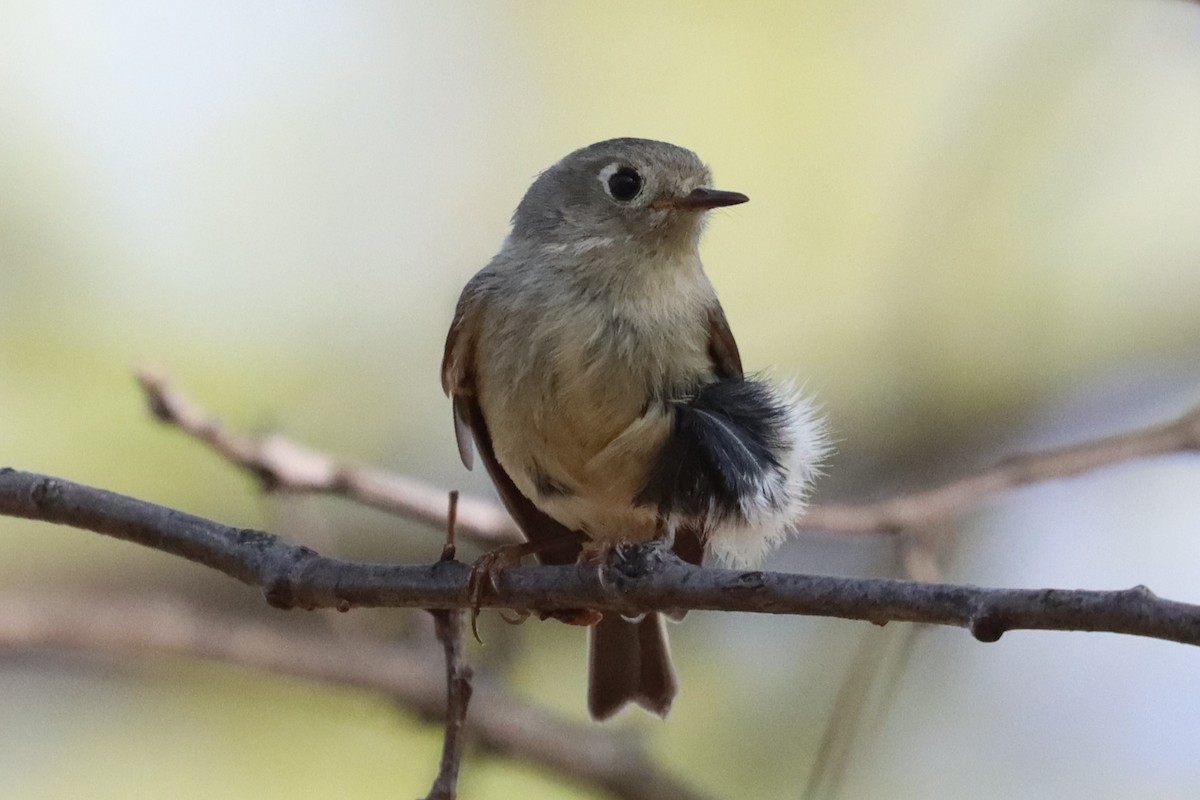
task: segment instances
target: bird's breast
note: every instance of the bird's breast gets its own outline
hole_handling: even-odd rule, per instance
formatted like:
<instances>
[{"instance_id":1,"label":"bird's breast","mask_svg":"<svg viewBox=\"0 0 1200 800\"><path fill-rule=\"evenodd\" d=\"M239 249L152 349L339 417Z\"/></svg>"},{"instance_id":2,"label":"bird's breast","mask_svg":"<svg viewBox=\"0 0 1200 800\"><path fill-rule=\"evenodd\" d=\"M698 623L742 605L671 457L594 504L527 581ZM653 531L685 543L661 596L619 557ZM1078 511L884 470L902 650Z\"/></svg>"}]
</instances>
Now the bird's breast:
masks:
<instances>
[{"instance_id":1,"label":"bird's breast","mask_svg":"<svg viewBox=\"0 0 1200 800\"><path fill-rule=\"evenodd\" d=\"M653 295L622 302L582 302L535 317L508 316L502 323L512 335L488 338L481 359L485 364L480 398L498 459L528 497L561 522L597 534L601 529L632 524L618 509L629 509L674 421L666 401L683 396L712 379L705 305L686 297L659 298Z\"/></svg>"},{"instance_id":2,"label":"bird's breast","mask_svg":"<svg viewBox=\"0 0 1200 800\"><path fill-rule=\"evenodd\" d=\"M530 391L515 398L551 448L576 448L580 459L592 459L652 407L689 392L711 373L705 345L700 344L701 333L691 319L670 319L668 315L642 316L624 309L580 310L571 322L545 341L532 343L531 363L544 365L544 369L527 374Z\"/></svg>"}]
</instances>

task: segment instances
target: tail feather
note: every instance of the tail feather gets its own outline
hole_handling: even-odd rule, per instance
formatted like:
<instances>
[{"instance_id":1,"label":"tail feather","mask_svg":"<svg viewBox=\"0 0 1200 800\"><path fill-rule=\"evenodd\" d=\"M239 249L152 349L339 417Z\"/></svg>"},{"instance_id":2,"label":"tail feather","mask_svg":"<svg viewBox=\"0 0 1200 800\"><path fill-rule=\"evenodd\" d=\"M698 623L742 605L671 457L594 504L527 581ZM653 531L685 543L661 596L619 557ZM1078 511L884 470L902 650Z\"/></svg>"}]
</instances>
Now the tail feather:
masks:
<instances>
[{"instance_id":1,"label":"tail feather","mask_svg":"<svg viewBox=\"0 0 1200 800\"><path fill-rule=\"evenodd\" d=\"M647 614L640 621L631 622L613 614L607 614L591 629L590 642L588 706L591 716L598 720L606 719L631 702L665 718L678 689L678 683L670 658L664 626L659 614Z\"/></svg>"}]
</instances>

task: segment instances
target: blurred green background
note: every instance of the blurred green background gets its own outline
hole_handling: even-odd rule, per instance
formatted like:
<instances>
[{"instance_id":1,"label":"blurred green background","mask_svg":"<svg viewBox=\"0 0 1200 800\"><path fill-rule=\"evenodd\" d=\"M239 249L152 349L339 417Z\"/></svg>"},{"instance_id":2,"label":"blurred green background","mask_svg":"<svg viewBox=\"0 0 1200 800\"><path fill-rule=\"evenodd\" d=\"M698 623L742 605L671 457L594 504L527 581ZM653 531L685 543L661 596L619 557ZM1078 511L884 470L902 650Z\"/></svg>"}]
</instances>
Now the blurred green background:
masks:
<instances>
[{"instance_id":1,"label":"blurred green background","mask_svg":"<svg viewBox=\"0 0 1200 800\"><path fill-rule=\"evenodd\" d=\"M840 446L817 499L863 500L926 484L1008 452L1060 444L1169 418L1200 401L1200 6L1180 0L831 3L70 3L0 3L0 464L73 478L235 524L270 528L334 555L392 561L434 558L439 534L333 500L262 498L245 476L147 417L129 373L134 365L155 364L231 425L284 432L331 452L486 496L486 478L461 470L436 369L459 288L499 248L511 211L536 173L576 147L619 134L665 139L694 149L713 166L719 187L748 193L752 203L715 214L702 250L750 369L796 378L825 405ZM923 631L907 661L884 669L890 700L870 705L837 781L842 798L1192 798L1200 791L1200 654L1181 646L1102 635L1015 633L986 648L958 630ZM378 697L173 660L115 663L11 653L0 661L0 795L7 797L419 797L433 778L441 735ZM666 724L630 712L616 726L644 730L662 763L721 797L798 798L858 648L897 661L903 626L695 613L672 633L684 689ZM963 522L943 577L992 585L1122 588L1142 582L1172 599L1200 602L1200 464L1181 455L1011 494ZM168 592L241 616L307 626L313 615L272 613L254 592L196 566L84 532L0 518L2 586ZM486 646L470 656L534 701L583 719L583 634L552 623L508 628L485 618ZM896 542L809 536L782 549L769 567L860 575L901 573ZM505 759L473 757L464 768L463 797L594 797ZM402 635L412 620L379 612L324 621Z\"/></svg>"}]
</instances>

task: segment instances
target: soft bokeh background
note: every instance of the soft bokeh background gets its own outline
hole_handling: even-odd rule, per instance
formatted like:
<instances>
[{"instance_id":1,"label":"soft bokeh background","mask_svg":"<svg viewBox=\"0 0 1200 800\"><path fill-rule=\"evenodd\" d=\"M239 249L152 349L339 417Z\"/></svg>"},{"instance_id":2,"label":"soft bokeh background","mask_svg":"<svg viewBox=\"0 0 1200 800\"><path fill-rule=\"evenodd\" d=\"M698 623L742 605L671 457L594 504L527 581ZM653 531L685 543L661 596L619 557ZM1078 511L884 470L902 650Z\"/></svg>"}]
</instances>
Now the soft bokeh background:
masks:
<instances>
[{"instance_id":1,"label":"soft bokeh background","mask_svg":"<svg viewBox=\"0 0 1200 800\"><path fill-rule=\"evenodd\" d=\"M345 557L426 560L438 552L438 535L333 501L272 501L202 448L148 421L129 376L133 364L157 364L227 421L250 430L278 429L336 453L486 495L485 479L461 471L435 370L458 289L497 249L512 209L535 174L574 147L619 134L661 138L695 148L713 167L721 187L747 192L753 202L715 215L703 251L749 367L799 377L825 404L840 443L820 498L863 499L929 483L1013 450L1051 446L1166 419L1200 401L1200 6L1185 2L899 0L888 3L70 3L0 2L0 463L70 477L241 525L266 526ZM1183 646L1102 635L1016 632L987 647L958 630L922 631L903 660L903 626L695 613L672 632L684 689L667 724L629 714L617 724L646 730L661 761L722 797L798 798L856 652L885 662L836 782L842 797L1194 798L1200 790L1200 654ZM0 794L17 798L421 796L434 773L440 735L375 696L172 661L120 664L24 654L0 661ZM944 577L990 585L1120 588L1142 583L1171 598L1200 602L1200 462L1180 455L1010 494L964 521ZM169 591L236 614L305 625L306 615L270 613L254 592L189 564L86 533L0 518L2 585ZM509 629L485 620L489 646L471 655L532 699L582 719L584 667L580 632L547 623ZM812 538L785 547L770 567L862 575L899 573L900 552L893 542ZM464 768L464 797L592 797L506 760L473 758ZM346 622L402 632L400 612Z\"/></svg>"}]
</instances>

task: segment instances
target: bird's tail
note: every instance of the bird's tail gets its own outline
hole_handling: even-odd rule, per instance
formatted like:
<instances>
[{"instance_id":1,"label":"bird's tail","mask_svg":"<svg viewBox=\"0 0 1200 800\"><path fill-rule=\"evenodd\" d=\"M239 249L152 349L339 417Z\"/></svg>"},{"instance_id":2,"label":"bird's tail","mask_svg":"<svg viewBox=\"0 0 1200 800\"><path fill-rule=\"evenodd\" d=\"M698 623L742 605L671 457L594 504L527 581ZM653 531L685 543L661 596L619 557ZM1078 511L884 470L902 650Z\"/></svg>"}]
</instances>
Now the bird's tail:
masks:
<instances>
[{"instance_id":1,"label":"bird's tail","mask_svg":"<svg viewBox=\"0 0 1200 800\"><path fill-rule=\"evenodd\" d=\"M606 719L631 702L665 718L678 689L678 683L671 661L663 622L659 614L649 613L634 623L610 612L590 629L589 684L588 702L590 715L597 720Z\"/></svg>"}]
</instances>

